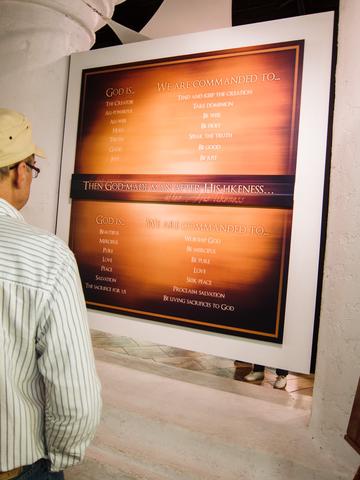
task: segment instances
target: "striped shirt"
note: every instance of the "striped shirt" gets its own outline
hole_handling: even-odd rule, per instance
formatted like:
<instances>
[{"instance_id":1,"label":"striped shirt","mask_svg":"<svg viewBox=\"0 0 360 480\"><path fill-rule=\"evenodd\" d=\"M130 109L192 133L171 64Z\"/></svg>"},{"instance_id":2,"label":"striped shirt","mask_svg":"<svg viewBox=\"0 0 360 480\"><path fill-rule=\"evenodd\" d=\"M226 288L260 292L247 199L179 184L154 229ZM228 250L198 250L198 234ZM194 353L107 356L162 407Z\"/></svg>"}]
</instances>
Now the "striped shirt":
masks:
<instances>
[{"instance_id":1,"label":"striped shirt","mask_svg":"<svg viewBox=\"0 0 360 480\"><path fill-rule=\"evenodd\" d=\"M7 471L19 466L31 464L42 458L49 458L53 472L79 463L83 458L85 450L93 436L99 420L101 406L100 387L96 373L87 320L86 309L76 262L69 248L56 236L26 224L20 213L4 200L0 198L0 471Z\"/></svg>"}]
</instances>

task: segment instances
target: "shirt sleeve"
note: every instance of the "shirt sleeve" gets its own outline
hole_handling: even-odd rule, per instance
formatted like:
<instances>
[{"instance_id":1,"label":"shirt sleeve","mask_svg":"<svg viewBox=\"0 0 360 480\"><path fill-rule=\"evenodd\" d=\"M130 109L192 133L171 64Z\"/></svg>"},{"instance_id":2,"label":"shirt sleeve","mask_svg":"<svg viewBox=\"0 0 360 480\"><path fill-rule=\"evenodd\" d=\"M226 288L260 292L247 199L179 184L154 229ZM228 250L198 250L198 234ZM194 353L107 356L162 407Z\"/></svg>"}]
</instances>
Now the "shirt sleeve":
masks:
<instances>
[{"instance_id":1,"label":"shirt sleeve","mask_svg":"<svg viewBox=\"0 0 360 480\"><path fill-rule=\"evenodd\" d=\"M43 322L39 327L37 340L38 366L44 381L45 415L45 440L52 471L58 471L81 462L84 456L86 448L93 437L100 418L101 406L100 385L96 372L84 298L77 266L73 255L69 253L68 258L57 275L52 294L49 298L47 307Z\"/></svg>"}]
</instances>

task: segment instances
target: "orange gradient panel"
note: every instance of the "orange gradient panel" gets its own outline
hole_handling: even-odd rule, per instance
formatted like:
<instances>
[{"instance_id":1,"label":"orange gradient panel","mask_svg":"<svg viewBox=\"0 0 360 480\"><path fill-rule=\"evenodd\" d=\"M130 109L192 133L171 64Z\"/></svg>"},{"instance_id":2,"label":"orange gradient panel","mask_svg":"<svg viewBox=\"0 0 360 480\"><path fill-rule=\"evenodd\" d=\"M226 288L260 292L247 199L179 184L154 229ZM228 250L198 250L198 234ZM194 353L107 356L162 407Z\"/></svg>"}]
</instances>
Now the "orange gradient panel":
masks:
<instances>
[{"instance_id":1,"label":"orange gradient panel","mask_svg":"<svg viewBox=\"0 0 360 480\"><path fill-rule=\"evenodd\" d=\"M270 324L269 333L275 335L278 326L286 245L289 232L291 217L291 211L278 209L194 206L129 203L91 202L73 201L70 243L79 264L87 302L123 308L125 312L144 313L168 319L184 319L190 322L217 325L222 324L233 330L262 331L264 322Z\"/></svg>"},{"instance_id":2,"label":"orange gradient panel","mask_svg":"<svg viewBox=\"0 0 360 480\"><path fill-rule=\"evenodd\" d=\"M298 88L299 46L291 46L212 56L196 57L181 61L169 61L162 64L148 64L85 72L83 80L82 101L76 161L76 173L119 174L217 174L222 173L248 175L264 174L275 175L295 174L296 111Z\"/></svg>"}]
</instances>

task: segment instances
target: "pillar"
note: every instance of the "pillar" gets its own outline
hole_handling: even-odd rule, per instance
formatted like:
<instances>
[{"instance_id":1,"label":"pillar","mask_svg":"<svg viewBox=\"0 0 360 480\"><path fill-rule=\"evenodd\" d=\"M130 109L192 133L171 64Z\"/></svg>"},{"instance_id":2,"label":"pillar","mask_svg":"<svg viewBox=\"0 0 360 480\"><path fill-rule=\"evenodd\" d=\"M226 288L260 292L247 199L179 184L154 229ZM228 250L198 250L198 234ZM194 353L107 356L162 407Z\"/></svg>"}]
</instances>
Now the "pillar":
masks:
<instances>
[{"instance_id":1,"label":"pillar","mask_svg":"<svg viewBox=\"0 0 360 480\"><path fill-rule=\"evenodd\" d=\"M314 390L312 415L310 426L314 436L324 445L324 450L344 464L344 470L349 469L355 472L359 462L359 456L344 439L355 393L359 377L360 351L360 258L359 253L360 231L360 161L360 92L359 87L360 59L357 53L360 40L360 2L356 0L340 0L340 11L333 137L330 182L330 194L325 262L317 361Z\"/></svg>"},{"instance_id":2,"label":"pillar","mask_svg":"<svg viewBox=\"0 0 360 480\"><path fill-rule=\"evenodd\" d=\"M70 2L63 0L0 0L0 106L19 110L29 117L33 125L35 142L43 148L48 156L47 160L39 160L38 164L41 169L40 176L33 182L30 200L22 212L28 222L51 231L55 231L56 214L66 95L69 60L69 55L75 52L89 50L95 41L95 31L103 25L101 18L81 0ZM89 0L92 6L108 17L112 16L116 0Z\"/></svg>"}]
</instances>

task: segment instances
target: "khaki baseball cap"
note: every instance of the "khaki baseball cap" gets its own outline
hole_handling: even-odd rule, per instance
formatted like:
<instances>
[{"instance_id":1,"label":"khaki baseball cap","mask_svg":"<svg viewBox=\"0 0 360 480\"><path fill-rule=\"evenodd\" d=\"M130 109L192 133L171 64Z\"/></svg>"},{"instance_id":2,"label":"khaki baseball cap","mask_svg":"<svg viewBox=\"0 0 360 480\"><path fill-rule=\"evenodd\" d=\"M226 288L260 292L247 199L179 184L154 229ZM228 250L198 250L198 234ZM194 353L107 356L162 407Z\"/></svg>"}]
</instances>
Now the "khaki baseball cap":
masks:
<instances>
[{"instance_id":1,"label":"khaki baseball cap","mask_svg":"<svg viewBox=\"0 0 360 480\"><path fill-rule=\"evenodd\" d=\"M34 154L46 159L45 152L34 145L32 138L32 129L29 120L22 114L12 110L3 108L0 108L0 168L12 165L22 161L31 155Z\"/></svg>"}]
</instances>

